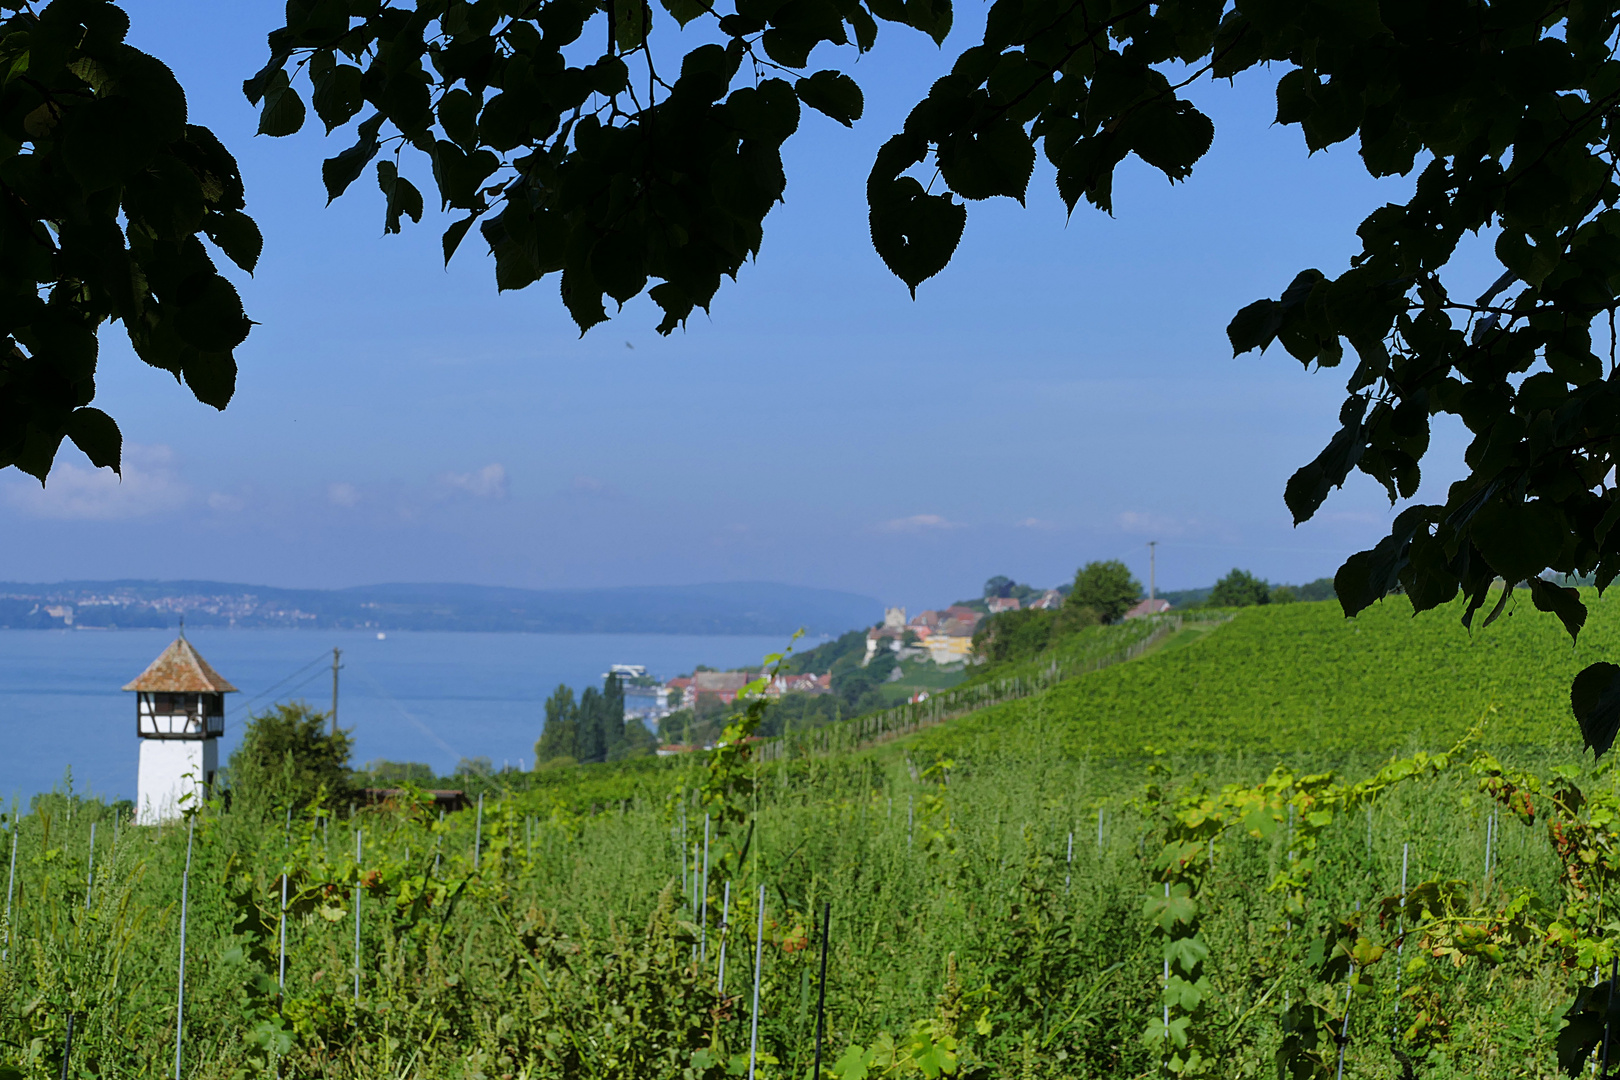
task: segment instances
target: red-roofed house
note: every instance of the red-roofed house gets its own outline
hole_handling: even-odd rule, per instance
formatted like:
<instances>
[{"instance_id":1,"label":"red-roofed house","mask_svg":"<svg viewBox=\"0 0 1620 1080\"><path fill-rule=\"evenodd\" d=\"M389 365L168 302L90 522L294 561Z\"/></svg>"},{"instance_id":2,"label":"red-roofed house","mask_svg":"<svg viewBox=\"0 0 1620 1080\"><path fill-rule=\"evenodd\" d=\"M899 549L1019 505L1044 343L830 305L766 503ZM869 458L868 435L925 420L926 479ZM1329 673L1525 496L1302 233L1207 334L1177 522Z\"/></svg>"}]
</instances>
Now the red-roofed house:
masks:
<instances>
[{"instance_id":1,"label":"red-roofed house","mask_svg":"<svg viewBox=\"0 0 1620 1080\"><path fill-rule=\"evenodd\" d=\"M1162 614L1170 610L1171 604L1161 598L1141 600L1124 614L1124 619L1133 619Z\"/></svg>"}]
</instances>

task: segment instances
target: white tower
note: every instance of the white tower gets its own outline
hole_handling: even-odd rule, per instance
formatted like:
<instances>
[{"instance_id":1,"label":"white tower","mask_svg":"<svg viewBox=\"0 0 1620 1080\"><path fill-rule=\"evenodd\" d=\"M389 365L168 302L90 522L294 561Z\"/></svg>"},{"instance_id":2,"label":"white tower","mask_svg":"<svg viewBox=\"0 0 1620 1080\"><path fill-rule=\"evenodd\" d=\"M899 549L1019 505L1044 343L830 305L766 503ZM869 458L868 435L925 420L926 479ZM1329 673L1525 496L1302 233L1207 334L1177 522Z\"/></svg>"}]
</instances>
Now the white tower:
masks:
<instances>
[{"instance_id":1,"label":"white tower","mask_svg":"<svg viewBox=\"0 0 1620 1080\"><path fill-rule=\"evenodd\" d=\"M237 689L215 672L182 634L136 679L122 688L137 693L137 732L141 742L139 764L136 820L138 824L154 824L179 816L183 810L205 797L218 768L218 740L224 729L224 695Z\"/></svg>"}]
</instances>

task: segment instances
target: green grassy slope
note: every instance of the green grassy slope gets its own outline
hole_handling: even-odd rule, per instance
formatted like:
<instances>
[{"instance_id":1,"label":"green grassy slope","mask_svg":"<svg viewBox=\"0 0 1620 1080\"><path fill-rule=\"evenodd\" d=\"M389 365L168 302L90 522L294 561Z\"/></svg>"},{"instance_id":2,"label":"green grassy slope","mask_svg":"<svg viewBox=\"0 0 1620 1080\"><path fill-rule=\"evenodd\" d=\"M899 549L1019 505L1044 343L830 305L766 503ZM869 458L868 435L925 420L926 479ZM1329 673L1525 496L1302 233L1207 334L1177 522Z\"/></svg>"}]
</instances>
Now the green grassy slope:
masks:
<instances>
[{"instance_id":1,"label":"green grassy slope","mask_svg":"<svg viewBox=\"0 0 1620 1080\"><path fill-rule=\"evenodd\" d=\"M1486 723L1486 741L1493 745L1567 745L1579 737L1567 703L1570 679L1587 663L1620 655L1620 602L1583 591L1592 615L1575 648L1559 623L1517 594L1499 622L1471 634L1460 625L1458 604L1414 617L1405 597L1392 597L1353 620L1344 619L1335 601L1243 609L1233 621L1189 644L1065 682L1034 697L984 710L919 735L923 749L952 752L993 743L1009 750L1055 748L1072 755L1138 753L1146 745L1177 752L1343 752L1396 750L1411 744L1442 748L1496 706Z\"/></svg>"}]
</instances>

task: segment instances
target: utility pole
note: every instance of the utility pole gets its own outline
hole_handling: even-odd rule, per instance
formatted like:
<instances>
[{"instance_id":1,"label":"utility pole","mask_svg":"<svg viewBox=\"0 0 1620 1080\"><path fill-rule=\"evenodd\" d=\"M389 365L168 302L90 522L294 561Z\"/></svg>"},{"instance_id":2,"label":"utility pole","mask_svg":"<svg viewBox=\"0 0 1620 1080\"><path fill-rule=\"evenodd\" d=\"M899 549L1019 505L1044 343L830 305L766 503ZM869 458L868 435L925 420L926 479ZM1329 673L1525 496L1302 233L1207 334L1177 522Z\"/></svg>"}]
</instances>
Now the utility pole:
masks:
<instances>
[{"instance_id":1,"label":"utility pole","mask_svg":"<svg viewBox=\"0 0 1620 1080\"><path fill-rule=\"evenodd\" d=\"M1156 584L1155 580L1156 562L1156 549L1157 541L1152 541L1147 544L1150 550L1150 582L1149 597L1150 601L1156 598Z\"/></svg>"},{"instance_id":2,"label":"utility pole","mask_svg":"<svg viewBox=\"0 0 1620 1080\"><path fill-rule=\"evenodd\" d=\"M334 646L333 650L332 673L332 696L331 719L331 732L334 737L338 732L338 714L339 680L341 649Z\"/></svg>"}]
</instances>

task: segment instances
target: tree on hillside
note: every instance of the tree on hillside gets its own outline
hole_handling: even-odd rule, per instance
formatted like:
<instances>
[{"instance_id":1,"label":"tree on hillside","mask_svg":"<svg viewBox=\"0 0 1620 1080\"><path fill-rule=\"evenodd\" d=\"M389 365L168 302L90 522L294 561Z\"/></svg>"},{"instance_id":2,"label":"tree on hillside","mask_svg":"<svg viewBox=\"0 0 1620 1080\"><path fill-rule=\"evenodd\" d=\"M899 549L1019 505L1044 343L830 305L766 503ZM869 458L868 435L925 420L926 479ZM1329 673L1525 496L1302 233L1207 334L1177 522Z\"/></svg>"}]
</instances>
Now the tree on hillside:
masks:
<instances>
[{"instance_id":1,"label":"tree on hillside","mask_svg":"<svg viewBox=\"0 0 1620 1080\"><path fill-rule=\"evenodd\" d=\"M1379 545L1348 558L1334 584L1347 615L1399 589L1422 611L1464 594L1469 624L1502 579L1495 616L1520 582L1575 635L1587 614L1578 593L1543 579L1544 571L1620 576L1620 485L1620 383L1604 377L1604 325L1620 306L1620 195L1611 146L1620 15L1612 6L1438 0L1428 4L1067 2L994 0L983 32L879 150L866 181L870 238L885 263L912 290L948 265L965 231L968 201L1027 197L1038 149L1050 163L1059 197L1112 213L1115 169L1132 154L1173 181L1185 180L1213 143L1215 128L1186 95L1200 80L1279 76L1276 122L1299 127L1308 153L1354 139L1371 176L1418 175L1411 198L1376 207L1358 230L1361 248L1337 277L1312 267L1234 315L1227 333L1236 355L1279 345L1306 366L1337 368L1353 352L1337 431L1283 492L1296 522L1308 520L1355 469L1382 483L1392 502L1414 497L1434 415L1456 416L1474 435L1467 473L1440 503L1407 506ZM422 220L426 199L406 174L428 176L454 218L441 239L447 261L476 226L500 290L520 289L556 273L563 303L583 331L643 292L663 312L657 330L670 334L760 251L765 217L787 189L782 150L808 107L850 126L863 115L863 92L843 68L874 46L881 24L904 24L943 44L952 24L951 0L621 5L599 0L542 0L522 6L430 0L344 4L299 1L268 37L269 61L242 89L261 110L259 133L287 137L304 127L306 93L327 132L351 142L320 169L330 200L369 171L384 197L384 231ZM0 364L0 461L44 479L64 438L116 470L122 443L115 421L92 407L99 327L122 320L137 354L221 408L235 388L234 350L250 327L232 286L216 272L201 238L249 270L261 249L234 161L207 130L186 124L185 94L162 63L124 44L128 17L103 0L0 1L0 57L17 76L0 86L0 123L9 151L0 218L5 322ZM1582 672L1572 701L1590 745L1606 751L1620 728L1620 666L1599 663ZM1500 276L1473 298L1477 259L1453 266L1462 237L1490 234ZM655 69L653 43L692 24L681 64ZM810 56L839 56L838 66L811 71Z\"/></svg>"},{"instance_id":2,"label":"tree on hillside","mask_svg":"<svg viewBox=\"0 0 1620 1080\"><path fill-rule=\"evenodd\" d=\"M1217 582L1207 601L1210 607L1239 607L1266 604L1271 600L1269 584L1242 569L1235 568Z\"/></svg>"},{"instance_id":3,"label":"tree on hillside","mask_svg":"<svg viewBox=\"0 0 1620 1080\"><path fill-rule=\"evenodd\" d=\"M1138 600L1142 593L1141 586L1123 563L1116 560L1090 562L1078 570L1071 590L1062 609L1069 614L1068 624L1084 623L1075 617L1084 609L1090 608L1097 618L1106 623L1117 622Z\"/></svg>"},{"instance_id":4,"label":"tree on hillside","mask_svg":"<svg viewBox=\"0 0 1620 1080\"><path fill-rule=\"evenodd\" d=\"M587 687L580 695L578 711L579 730L577 759L582 763L602 762L606 760L609 747L609 733L604 722L602 693L596 687Z\"/></svg>"},{"instance_id":5,"label":"tree on hillside","mask_svg":"<svg viewBox=\"0 0 1620 1080\"><path fill-rule=\"evenodd\" d=\"M987 599L1008 597L1016 584L1013 579L1004 575L996 575L987 580L983 588L983 597Z\"/></svg>"},{"instance_id":6,"label":"tree on hillside","mask_svg":"<svg viewBox=\"0 0 1620 1080\"><path fill-rule=\"evenodd\" d=\"M1017 582L1013 579L1004 575L997 575L987 580L983 589L983 598L987 600L993 598L1011 598L1023 601L1041 592L1028 584Z\"/></svg>"},{"instance_id":7,"label":"tree on hillside","mask_svg":"<svg viewBox=\"0 0 1620 1080\"><path fill-rule=\"evenodd\" d=\"M561 683L545 703L545 724L534 748L537 764L564 758L579 760L579 717L573 689Z\"/></svg>"},{"instance_id":8,"label":"tree on hillside","mask_svg":"<svg viewBox=\"0 0 1620 1080\"><path fill-rule=\"evenodd\" d=\"M291 807L296 810L314 801L322 790L333 804L347 801L350 791L349 758L353 742L349 730L329 731L328 716L301 702L277 705L262 713L250 714L240 744L228 759L228 780L235 804L263 812Z\"/></svg>"},{"instance_id":9,"label":"tree on hillside","mask_svg":"<svg viewBox=\"0 0 1620 1080\"><path fill-rule=\"evenodd\" d=\"M1026 659L1036 655L1046 648L1062 612L1037 609L1022 609L993 615L981 621L973 636L973 652L977 658L992 663Z\"/></svg>"}]
</instances>

